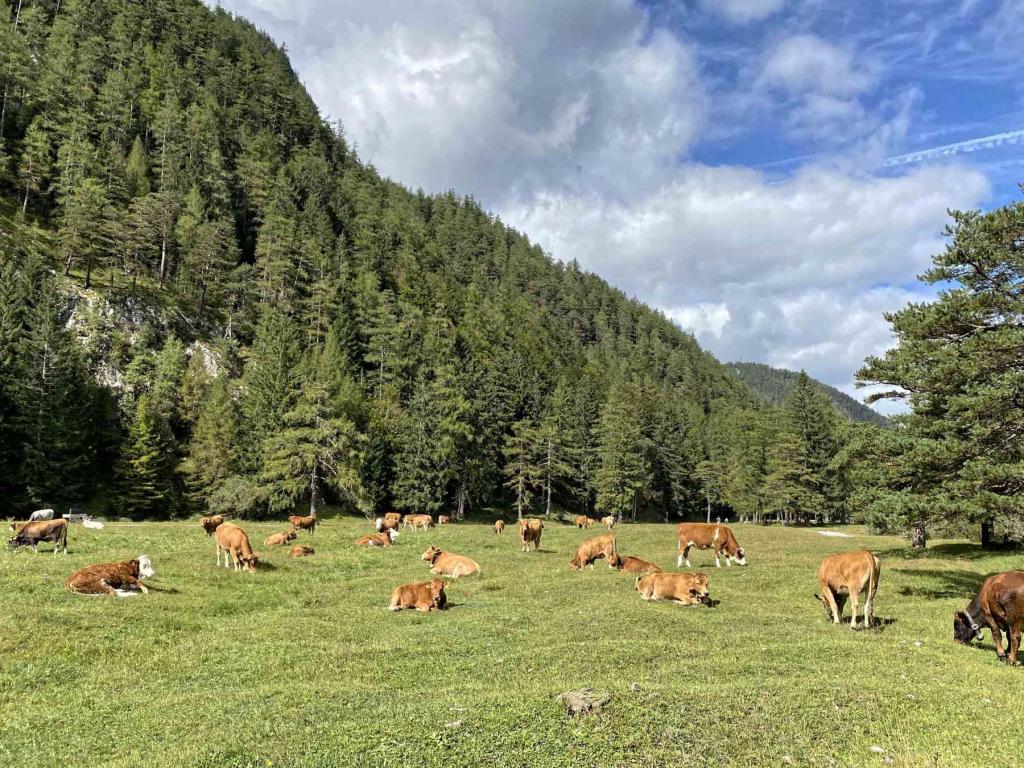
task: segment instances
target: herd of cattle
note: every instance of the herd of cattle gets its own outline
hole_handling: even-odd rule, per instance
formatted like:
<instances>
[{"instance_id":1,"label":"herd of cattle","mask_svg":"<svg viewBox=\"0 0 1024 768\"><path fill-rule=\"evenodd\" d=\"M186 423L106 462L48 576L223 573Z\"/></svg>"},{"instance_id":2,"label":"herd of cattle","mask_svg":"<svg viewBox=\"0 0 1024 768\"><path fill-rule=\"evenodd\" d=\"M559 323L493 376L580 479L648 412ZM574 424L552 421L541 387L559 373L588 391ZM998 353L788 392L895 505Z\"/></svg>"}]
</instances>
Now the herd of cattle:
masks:
<instances>
[{"instance_id":1,"label":"herd of cattle","mask_svg":"<svg viewBox=\"0 0 1024 768\"><path fill-rule=\"evenodd\" d=\"M581 530L602 523L610 532L583 540L568 564L576 572L602 559L612 568L636 574L635 589L644 600L663 600L682 605L712 605L706 573L666 572L652 562L618 553L614 528L616 521L611 516L596 520L581 515L573 521ZM1010 571L988 577L968 607L954 614L954 639L965 644L981 638L983 627L989 627L999 658L1013 665L1017 660L1024 621L1024 571ZM816 575L821 594L815 594L830 621L839 625L847 599L851 604L851 629L858 628L859 596L864 593L863 626L871 628L881 563L871 551L861 550L831 555L823 560ZM421 556L435 578L429 581L399 585L391 593L387 607L391 610L413 609L425 612L447 608L444 577L452 579L481 574L480 566L470 558L431 546ZM77 594L124 596L148 592L143 580L154 575L153 565L146 554L132 560L88 566L73 573L66 581L67 590ZM728 525L681 522L677 529L677 568L690 567L690 549L713 550L716 565L747 565L746 556ZM201 518L200 523L207 535L215 540L217 565L244 571L256 571L259 560L244 529L218 515ZM11 523L10 549L30 547L37 552L39 543L52 543L54 554L68 549L68 520L39 519ZM390 513L375 519L376 532L355 539L356 546L385 547L394 545L401 527L420 532L436 526L431 515ZM263 544L268 547L288 546L304 531L314 534L319 521L316 514L289 517L290 529L268 537ZM545 522L534 518L517 521L522 552L539 549ZM314 548L296 544L287 553L296 558L315 554ZM493 524L494 534L502 535L506 524L500 519ZM449 517L439 516L437 525L449 524Z\"/></svg>"}]
</instances>

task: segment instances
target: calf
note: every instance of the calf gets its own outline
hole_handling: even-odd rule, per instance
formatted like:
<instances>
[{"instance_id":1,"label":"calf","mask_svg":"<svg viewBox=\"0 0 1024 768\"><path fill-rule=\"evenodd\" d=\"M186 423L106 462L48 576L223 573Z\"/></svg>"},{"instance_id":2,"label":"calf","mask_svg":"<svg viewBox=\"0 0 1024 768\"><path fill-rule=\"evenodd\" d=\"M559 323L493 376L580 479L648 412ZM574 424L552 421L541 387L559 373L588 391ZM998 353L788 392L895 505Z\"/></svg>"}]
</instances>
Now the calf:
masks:
<instances>
[{"instance_id":1,"label":"calf","mask_svg":"<svg viewBox=\"0 0 1024 768\"><path fill-rule=\"evenodd\" d=\"M954 639L965 644L982 637L983 625L990 629L998 657L1011 665L1017 662L1022 630L1024 626L1024 571L1001 572L986 579L977 595L964 611L957 611L954 616ZM1002 638L1005 631L1009 645L1008 654Z\"/></svg>"},{"instance_id":2,"label":"calf","mask_svg":"<svg viewBox=\"0 0 1024 768\"><path fill-rule=\"evenodd\" d=\"M747 564L743 548L739 546L735 537L728 527L720 524L682 523L678 527L678 552L677 567L682 567L685 560L686 567L691 567L688 556L690 548L696 546L698 550L714 549L716 568L721 566L720 557L724 555L727 567L733 563L743 566Z\"/></svg>"},{"instance_id":3,"label":"calf","mask_svg":"<svg viewBox=\"0 0 1024 768\"><path fill-rule=\"evenodd\" d=\"M224 523L224 517L220 515L213 515L200 518L200 523L205 532L208 537L213 535L214 531L222 524Z\"/></svg>"},{"instance_id":4,"label":"calf","mask_svg":"<svg viewBox=\"0 0 1024 768\"><path fill-rule=\"evenodd\" d=\"M392 545L398 536L398 532L394 529L386 528L382 532L357 538L355 542L358 546L381 547Z\"/></svg>"},{"instance_id":5,"label":"calf","mask_svg":"<svg viewBox=\"0 0 1024 768\"><path fill-rule=\"evenodd\" d=\"M395 588L391 594L388 606L388 610L395 611L410 608L423 612L434 610L444 610L447 606L447 600L444 590L444 582L439 579L435 579L428 582L422 582L406 584Z\"/></svg>"},{"instance_id":6,"label":"calf","mask_svg":"<svg viewBox=\"0 0 1024 768\"><path fill-rule=\"evenodd\" d=\"M315 534L315 529L318 524L318 518L315 511L307 516L301 516L295 515L289 516L288 520L293 527L298 530L308 530L311 534Z\"/></svg>"},{"instance_id":7,"label":"calf","mask_svg":"<svg viewBox=\"0 0 1024 768\"><path fill-rule=\"evenodd\" d=\"M431 564L431 574L456 578L480 573L479 565L470 558L443 551L432 545L421 555L421 559Z\"/></svg>"},{"instance_id":8,"label":"calf","mask_svg":"<svg viewBox=\"0 0 1024 768\"><path fill-rule=\"evenodd\" d=\"M833 623L839 624L847 597L850 597L852 614L851 629L856 629L858 620L858 595L866 590L866 597L864 609L864 627L870 627L873 620L873 609L880 573L880 560L869 551L861 550L832 555L824 559L818 569L817 578L821 593L814 596L823 603L826 615Z\"/></svg>"},{"instance_id":9,"label":"calf","mask_svg":"<svg viewBox=\"0 0 1024 768\"><path fill-rule=\"evenodd\" d=\"M505 527L505 524L503 520L496 520L493 526L493 529L496 534L501 535Z\"/></svg>"},{"instance_id":10,"label":"calf","mask_svg":"<svg viewBox=\"0 0 1024 768\"><path fill-rule=\"evenodd\" d=\"M93 565L81 569L72 574L66 581L67 590L77 594L98 595L104 594L122 597L149 592L141 580L155 575L150 558L145 553L132 560Z\"/></svg>"},{"instance_id":11,"label":"calf","mask_svg":"<svg viewBox=\"0 0 1024 768\"><path fill-rule=\"evenodd\" d=\"M629 556L624 557L617 554L609 558L609 565L618 570L625 572L650 573L661 573L662 569L654 564L644 560L635 557Z\"/></svg>"},{"instance_id":12,"label":"calf","mask_svg":"<svg viewBox=\"0 0 1024 768\"><path fill-rule=\"evenodd\" d=\"M438 520L438 525L445 525L449 524L451 520L449 516L443 515L439 515Z\"/></svg>"},{"instance_id":13,"label":"calf","mask_svg":"<svg viewBox=\"0 0 1024 768\"><path fill-rule=\"evenodd\" d=\"M586 516L581 515L575 517L574 522L578 529L586 529L598 522Z\"/></svg>"},{"instance_id":14,"label":"calf","mask_svg":"<svg viewBox=\"0 0 1024 768\"><path fill-rule=\"evenodd\" d=\"M297 532L293 529L287 531L276 533L266 539L264 543L265 546L283 546L288 544L296 538L297 538Z\"/></svg>"},{"instance_id":15,"label":"calf","mask_svg":"<svg viewBox=\"0 0 1024 768\"><path fill-rule=\"evenodd\" d=\"M53 551L55 555L60 549L67 555L67 521L63 519L48 521L27 522L18 529L13 538L8 541L9 548L15 549L26 546L31 546L35 552L38 552L38 543L43 542L52 542L54 546Z\"/></svg>"},{"instance_id":16,"label":"calf","mask_svg":"<svg viewBox=\"0 0 1024 768\"><path fill-rule=\"evenodd\" d=\"M587 539L580 543L574 556L570 562L570 569L577 572L587 565L593 566L594 560L605 558L611 559L616 556L616 541L614 535L608 534Z\"/></svg>"},{"instance_id":17,"label":"calf","mask_svg":"<svg viewBox=\"0 0 1024 768\"><path fill-rule=\"evenodd\" d=\"M289 552L289 556L296 557L303 557L315 554L315 550L313 548L303 545L295 545Z\"/></svg>"},{"instance_id":18,"label":"calf","mask_svg":"<svg viewBox=\"0 0 1024 768\"><path fill-rule=\"evenodd\" d=\"M247 534L242 528L231 523L223 523L216 530L214 534L217 548L217 565L220 565L222 550L224 554L224 567L228 568L233 561L235 570L254 571L258 565L259 557L252 551Z\"/></svg>"},{"instance_id":19,"label":"calf","mask_svg":"<svg viewBox=\"0 0 1024 768\"><path fill-rule=\"evenodd\" d=\"M647 601L668 600L678 604L687 606L701 604L711 606L712 604L708 589L708 579L706 574L699 572L695 573L653 573L646 576L637 576L635 584L636 591Z\"/></svg>"},{"instance_id":20,"label":"calf","mask_svg":"<svg viewBox=\"0 0 1024 768\"><path fill-rule=\"evenodd\" d=\"M432 516L427 514L414 514L412 515L406 515L403 519L403 528L407 527L411 527L415 530L426 530L431 527L434 527L434 522Z\"/></svg>"},{"instance_id":21,"label":"calf","mask_svg":"<svg viewBox=\"0 0 1024 768\"><path fill-rule=\"evenodd\" d=\"M612 514L601 518L600 522L607 526L608 530L612 530L616 522L616 518Z\"/></svg>"},{"instance_id":22,"label":"calf","mask_svg":"<svg viewBox=\"0 0 1024 768\"><path fill-rule=\"evenodd\" d=\"M542 521L535 519L525 519L519 520L520 535L523 553L528 551L530 543L532 543L536 552L539 547L544 526Z\"/></svg>"}]
</instances>

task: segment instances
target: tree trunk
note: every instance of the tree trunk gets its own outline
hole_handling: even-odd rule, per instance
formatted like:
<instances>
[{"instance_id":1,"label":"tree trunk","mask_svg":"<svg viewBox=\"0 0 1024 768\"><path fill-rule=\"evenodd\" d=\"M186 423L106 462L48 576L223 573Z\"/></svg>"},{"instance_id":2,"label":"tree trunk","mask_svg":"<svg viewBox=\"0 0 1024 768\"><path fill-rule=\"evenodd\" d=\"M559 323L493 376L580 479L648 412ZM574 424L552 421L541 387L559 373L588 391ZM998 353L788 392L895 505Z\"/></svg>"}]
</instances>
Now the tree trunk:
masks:
<instances>
[{"instance_id":1,"label":"tree trunk","mask_svg":"<svg viewBox=\"0 0 1024 768\"><path fill-rule=\"evenodd\" d=\"M317 512L317 504L319 493L319 485L317 467L315 461L311 471L310 480L310 515L316 516Z\"/></svg>"},{"instance_id":2,"label":"tree trunk","mask_svg":"<svg viewBox=\"0 0 1024 768\"><path fill-rule=\"evenodd\" d=\"M927 538L926 529L924 523L919 522L914 525L912 535L912 539L911 543L913 548L925 548Z\"/></svg>"},{"instance_id":3,"label":"tree trunk","mask_svg":"<svg viewBox=\"0 0 1024 768\"><path fill-rule=\"evenodd\" d=\"M984 548L989 548L993 546L993 522L990 520L986 520L981 522L981 546Z\"/></svg>"},{"instance_id":4,"label":"tree trunk","mask_svg":"<svg viewBox=\"0 0 1024 768\"><path fill-rule=\"evenodd\" d=\"M706 493L706 521L709 525L711 521L711 504L710 495Z\"/></svg>"},{"instance_id":5,"label":"tree trunk","mask_svg":"<svg viewBox=\"0 0 1024 768\"><path fill-rule=\"evenodd\" d=\"M457 502L456 519L462 521L465 517L465 511L466 489L465 479L463 478L460 482L459 488L457 494Z\"/></svg>"}]
</instances>

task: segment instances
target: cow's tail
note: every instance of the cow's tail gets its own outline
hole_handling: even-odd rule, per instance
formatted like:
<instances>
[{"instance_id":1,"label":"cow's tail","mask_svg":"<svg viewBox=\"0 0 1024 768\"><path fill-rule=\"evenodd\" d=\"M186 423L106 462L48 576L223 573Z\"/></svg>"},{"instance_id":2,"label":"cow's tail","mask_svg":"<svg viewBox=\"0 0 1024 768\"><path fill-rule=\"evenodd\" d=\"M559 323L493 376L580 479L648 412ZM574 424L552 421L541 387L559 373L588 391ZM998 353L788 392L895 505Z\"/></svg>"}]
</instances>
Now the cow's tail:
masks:
<instances>
[{"instance_id":1,"label":"cow's tail","mask_svg":"<svg viewBox=\"0 0 1024 768\"><path fill-rule=\"evenodd\" d=\"M869 577L869 587L868 598L873 606L878 584L878 579L880 572L880 561L872 552L872 565Z\"/></svg>"}]
</instances>

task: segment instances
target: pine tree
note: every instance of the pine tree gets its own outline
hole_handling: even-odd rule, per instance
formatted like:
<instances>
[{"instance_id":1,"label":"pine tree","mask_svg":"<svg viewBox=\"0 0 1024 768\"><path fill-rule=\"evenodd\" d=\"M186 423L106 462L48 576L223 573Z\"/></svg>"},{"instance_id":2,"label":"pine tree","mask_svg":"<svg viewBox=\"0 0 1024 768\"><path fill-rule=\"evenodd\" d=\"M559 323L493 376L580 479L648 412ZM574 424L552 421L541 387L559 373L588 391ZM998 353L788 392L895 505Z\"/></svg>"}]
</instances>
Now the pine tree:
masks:
<instances>
[{"instance_id":1,"label":"pine tree","mask_svg":"<svg viewBox=\"0 0 1024 768\"><path fill-rule=\"evenodd\" d=\"M217 495L227 481L239 471L237 444L237 408L232 395L230 382L224 377L217 377L210 386L208 395L202 404L189 445L189 455L180 468L188 478L189 489L193 499L201 503L209 504L209 500Z\"/></svg>"},{"instance_id":2,"label":"pine tree","mask_svg":"<svg viewBox=\"0 0 1024 768\"><path fill-rule=\"evenodd\" d=\"M174 486L173 477L175 466L173 445L174 437L166 417L149 394L144 394L138 399L119 468L119 497L125 512L136 518L156 517L165 516L175 508L177 502Z\"/></svg>"},{"instance_id":3,"label":"pine tree","mask_svg":"<svg viewBox=\"0 0 1024 768\"><path fill-rule=\"evenodd\" d=\"M514 491L516 503L517 519L523 520L524 511L530 504L533 496L543 477L543 471L538 461L538 450L537 427L530 419L524 419L513 424L511 434L504 445L506 485Z\"/></svg>"},{"instance_id":4,"label":"pine tree","mask_svg":"<svg viewBox=\"0 0 1024 768\"><path fill-rule=\"evenodd\" d=\"M650 479L650 469L647 440L643 430L643 413L640 390L634 383L623 383L613 388L605 405L598 433L598 453L600 464L596 472L597 510L615 516L617 520L628 514L635 518L640 498Z\"/></svg>"}]
</instances>

